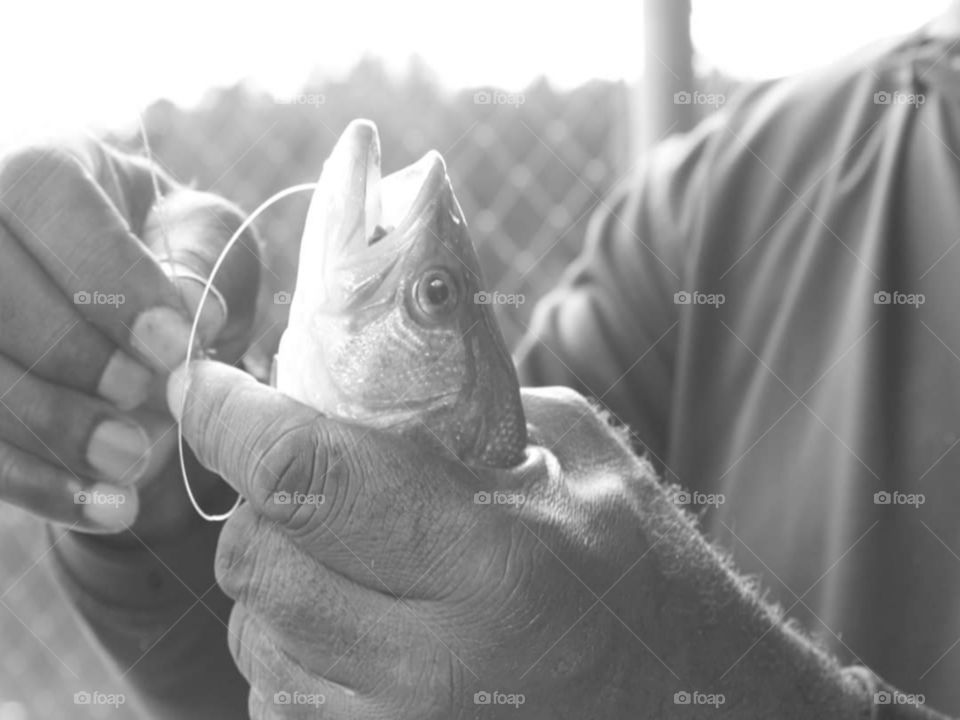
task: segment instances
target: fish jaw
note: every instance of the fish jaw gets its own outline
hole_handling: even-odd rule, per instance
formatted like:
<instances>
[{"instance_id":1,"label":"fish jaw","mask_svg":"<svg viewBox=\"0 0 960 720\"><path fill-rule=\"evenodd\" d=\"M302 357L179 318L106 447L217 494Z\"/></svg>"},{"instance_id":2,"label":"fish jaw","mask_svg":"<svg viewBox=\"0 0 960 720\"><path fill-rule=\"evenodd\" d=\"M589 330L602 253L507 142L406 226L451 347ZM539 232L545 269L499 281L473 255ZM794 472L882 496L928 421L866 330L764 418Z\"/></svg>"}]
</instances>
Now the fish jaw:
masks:
<instances>
[{"instance_id":1,"label":"fish jaw","mask_svg":"<svg viewBox=\"0 0 960 720\"><path fill-rule=\"evenodd\" d=\"M464 216L453 192L442 157L433 150L416 163L379 180L379 142L372 123L357 120L348 127L326 163L308 215L289 324L277 355L277 388L324 413L395 431L475 465L509 466L521 461L526 443L526 430L516 374L490 305L477 301L485 286Z\"/></svg>"}]
</instances>

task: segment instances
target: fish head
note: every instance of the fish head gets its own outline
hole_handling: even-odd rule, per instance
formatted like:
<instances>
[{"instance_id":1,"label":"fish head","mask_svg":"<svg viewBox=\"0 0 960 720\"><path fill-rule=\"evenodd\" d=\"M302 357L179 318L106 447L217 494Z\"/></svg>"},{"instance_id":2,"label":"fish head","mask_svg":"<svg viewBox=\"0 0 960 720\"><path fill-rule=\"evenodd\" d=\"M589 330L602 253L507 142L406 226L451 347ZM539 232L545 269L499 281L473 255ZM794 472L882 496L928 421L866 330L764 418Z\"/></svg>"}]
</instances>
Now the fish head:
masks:
<instances>
[{"instance_id":1,"label":"fish head","mask_svg":"<svg viewBox=\"0 0 960 720\"><path fill-rule=\"evenodd\" d=\"M442 155L432 150L410 166L381 178L379 138L373 123L356 120L348 126L326 162L308 212L290 318L277 357L277 388L325 413L397 431L477 465L507 466L520 461L527 440L516 372L494 316L465 218L453 191Z\"/></svg>"}]
</instances>

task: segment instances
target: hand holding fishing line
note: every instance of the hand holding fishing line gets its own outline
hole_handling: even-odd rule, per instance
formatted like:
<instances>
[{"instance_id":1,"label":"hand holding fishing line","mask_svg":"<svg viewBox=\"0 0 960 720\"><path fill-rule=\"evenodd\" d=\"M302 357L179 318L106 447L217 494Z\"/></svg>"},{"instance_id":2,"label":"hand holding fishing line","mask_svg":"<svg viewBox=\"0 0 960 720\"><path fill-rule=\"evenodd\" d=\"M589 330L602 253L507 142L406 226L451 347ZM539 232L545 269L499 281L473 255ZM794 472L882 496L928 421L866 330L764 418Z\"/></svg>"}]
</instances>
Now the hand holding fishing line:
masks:
<instances>
[{"instance_id":1,"label":"hand holding fishing line","mask_svg":"<svg viewBox=\"0 0 960 720\"><path fill-rule=\"evenodd\" d=\"M0 247L5 257L0 276L0 416L0 497L46 518L88 532L115 532L131 525L148 536L182 526L188 506L179 483L159 481L174 471L169 463L176 434L161 397L164 376L185 358L191 318L215 258L242 218L238 210L221 198L180 187L144 159L124 155L91 140L21 149L0 160ZM254 253L245 252L227 260L199 320L199 335L206 345L214 341L218 356L231 363L245 350L255 304L248 289L257 285L259 266ZM208 479L205 492L223 494ZM158 206L157 189L165 196Z\"/></svg>"}]
</instances>

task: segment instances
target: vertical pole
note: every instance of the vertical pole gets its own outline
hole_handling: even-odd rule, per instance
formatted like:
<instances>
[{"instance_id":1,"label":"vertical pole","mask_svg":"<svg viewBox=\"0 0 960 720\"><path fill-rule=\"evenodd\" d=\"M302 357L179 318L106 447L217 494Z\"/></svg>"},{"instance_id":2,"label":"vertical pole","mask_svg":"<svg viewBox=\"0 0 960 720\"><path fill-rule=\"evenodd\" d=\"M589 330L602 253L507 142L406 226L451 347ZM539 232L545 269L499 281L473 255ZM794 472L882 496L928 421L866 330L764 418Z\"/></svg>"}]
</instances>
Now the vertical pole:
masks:
<instances>
[{"instance_id":1,"label":"vertical pole","mask_svg":"<svg viewBox=\"0 0 960 720\"><path fill-rule=\"evenodd\" d=\"M696 122L693 104L683 102L694 92L693 51L690 30L691 0L644 0L644 79L638 93L635 126L638 140L635 155L643 151L670 134L690 130Z\"/></svg>"}]
</instances>

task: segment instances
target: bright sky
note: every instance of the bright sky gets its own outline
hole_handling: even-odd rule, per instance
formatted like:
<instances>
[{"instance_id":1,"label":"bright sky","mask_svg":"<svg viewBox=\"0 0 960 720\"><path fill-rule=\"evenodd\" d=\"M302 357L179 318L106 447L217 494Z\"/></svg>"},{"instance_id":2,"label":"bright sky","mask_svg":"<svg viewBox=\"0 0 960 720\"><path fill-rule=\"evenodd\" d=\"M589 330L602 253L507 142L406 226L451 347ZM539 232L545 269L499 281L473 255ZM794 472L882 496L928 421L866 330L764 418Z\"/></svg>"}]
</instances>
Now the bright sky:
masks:
<instances>
[{"instance_id":1,"label":"bright sky","mask_svg":"<svg viewBox=\"0 0 960 720\"><path fill-rule=\"evenodd\" d=\"M462 4L428 0L392 0L373 12L368 3L285 0L246 4L197 0L164 0L152 4L102 0L22 0L5 7L3 41L0 45L0 87L5 95L0 114L0 145L27 134L54 132L79 125L107 126L127 121L135 111L161 95L190 105L208 88L247 78L279 94L292 94L314 66L337 75L366 53L379 55L400 69L412 53L419 53L449 87L489 83L516 90L542 72L563 87L595 77L635 79L641 71L641 3L618 0L591 0L589 4L523 3L516 0L485 0L465 14ZM694 42L709 63L740 75L759 77L795 72L834 59L872 40L912 29L944 7L945 0L802 0L791 2L764 0L694 0Z\"/></svg>"}]
</instances>

